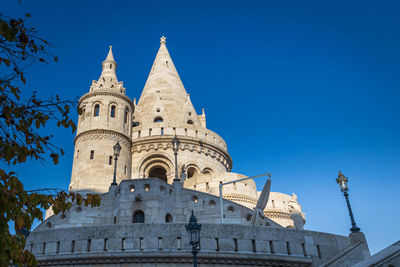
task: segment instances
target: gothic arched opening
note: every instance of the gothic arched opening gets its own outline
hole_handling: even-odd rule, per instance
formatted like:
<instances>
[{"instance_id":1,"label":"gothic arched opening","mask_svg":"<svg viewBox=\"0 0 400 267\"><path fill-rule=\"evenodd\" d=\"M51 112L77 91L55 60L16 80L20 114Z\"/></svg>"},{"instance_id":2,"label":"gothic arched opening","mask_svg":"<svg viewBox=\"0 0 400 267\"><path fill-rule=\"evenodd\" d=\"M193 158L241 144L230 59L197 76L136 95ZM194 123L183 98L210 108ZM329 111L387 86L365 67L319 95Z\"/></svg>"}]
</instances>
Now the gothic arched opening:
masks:
<instances>
[{"instance_id":1,"label":"gothic arched opening","mask_svg":"<svg viewBox=\"0 0 400 267\"><path fill-rule=\"evenodd\" d=\"M167 176L166 171L163 167L157 166L150 170L148 177L156 177L166 182L167 182Z\"/></svg>"},{"instance_id":2,"label":"gothic arched opening","mask_svg":"<svg viewBox=\"0 0 400 267\"><path fill-rule=\"evenodd\" d=\"M135 223L144 223L145 221L145 215L143 211L141 210L136 210L133 215L133 218L132 222Z\"/></svg>"}]
</instances>

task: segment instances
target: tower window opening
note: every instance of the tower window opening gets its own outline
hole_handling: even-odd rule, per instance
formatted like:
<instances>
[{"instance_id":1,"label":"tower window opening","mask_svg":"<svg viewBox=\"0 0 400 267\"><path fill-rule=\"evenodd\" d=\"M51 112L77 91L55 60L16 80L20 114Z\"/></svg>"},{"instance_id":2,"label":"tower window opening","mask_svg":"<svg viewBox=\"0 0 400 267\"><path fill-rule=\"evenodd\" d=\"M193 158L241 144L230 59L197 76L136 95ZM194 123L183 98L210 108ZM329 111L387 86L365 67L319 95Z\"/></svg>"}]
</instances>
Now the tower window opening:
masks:
<instances>
[{"instance_id":1,"label":"tower window opening","mask_svg":"<svg viewBox=\"0 0 400 267\"><path fill-rule=\"evenodd\" d=\"M127 174L127 166L125 166L124 169L124 174Z\"/></svg>"},{"instance_id":2,"label":"tower window opening","mask_svg":"<svg viewBox=\"0 0 400 267\"><path fill-rule=\"evenodd\" d=\"M110 64L110 69L112 69L112 64Z\"/></svg>"},{"instance_id":3,"label":"tower window opening","mask_svg":"<svg viewBox=\"0 0 400 267\"><path fill-rule=\"evenodd\" d=\"M194 167L189 167L187 171L187 177L190 178L197 174L197 169Z\"/></svg>"},{"instance_id":4,"label":"tower window opening","mask_svg":"<svg viewBox=\"0 0 400 267\"><path fill-rule=\"evenodd\" d=\"M131 222L136 223L144 223L145 221L145 215L143 211L139 210L138 210L134 212L133 217L133 221Z\"/></svg>"},{"instance_id":5,"label":"tower window opening","mask_svg":"<svg viewBox=\"0 0 400 267\"><path fill-rule=\"evenodd\" d=\"M177 237L177 250L181 250L182 248L182 242L181 237Z\"/></svg>"},{"instance_id":6,"label":"tower window opening","mask_svg":"<svg viewBox=\"0 0 400 267\"><path fill-rule=\"evenodd\" d=\"M167 213L165 217L165 221L166 223L170 223L173 222L173 218L171 214Z\"/></svg>"},{"instance_id":7,"label":"tower window opening","mask_svg":"<svg viewBox=\"0 0 400 267\"><path fill-rule=\"evenodd\" d=\"M193 124L193 121L192 120L188 120L187 123L189 124Z\"/></svg>"},{"instance_id":8,"label":"tower window opening","mask_svg":"<svg viewBox=\"0 0 400 267\"><path fill-rule=\"evenodd\" d=\"M107 243L108 239L106 238L105 237L104 242L103 251L107 251Z\"/></svg>"},{"instance_id":9,"label":"tower window opening","mask_svg":"<svg viewBox=\"0 0 400 267\"><path fill-rule=\"evenodd\" d=\"M91 248L91 239L88 239L87 242L87 252L90 252Z\"/></svg>"},{"instance_id":10,"label":"tower window opening","mask_svg":"<svg viewBox=\"0 0 400 267\"><path fill-rule=\"evenodd\" d=\"M159 166L157 166L150 170L148 177L156 177L166 182L167 182L167 176L166 171L163 167Z\"/></svg>"},{"instance_id":11,"label":"tower window opening","mask_svg":"<svg viewBox=\"0 0 400 267\"><path fill-rule=\"evenodd\" d=\"M91 150L90 154L90 158L91 160L94 159L94 150Z\"/></svg>"},{"instance_id":12,"label":"tower window opening","mask_svg":"<svg viewBox=\"0 0 400 267\"><path fill-rule=\"evenodd\" d=\"M235 238L233 239L234 243L234 251L237 252L238 252L238 240Z\"/></svg>"},{"instance_id":13,"label":"tower window opening","mask_svg":"<svg viewBox=\"0 0 400 267\"><path fill-rule=\"evenodd\" d=\"M129 112L126 108L125 110L124 115L124 123L126 124L128 121L128 116Z\"/></svg>"},{"instance_id":14,"label":"tower window opening","mask_svg":"<svg viewBox=\"0 0 400 267\"><path fill-rule=\"evenodd\" d=\"M219 251L219 239L217 238L215 238L216 246L216 251Z\"/></svg>"},{"instance_id":15,"label":"tower window opening","mask_svg":"<svg viewBox=\"0 0 400 267\"><path fill-rule=\"evenodd\" d=\"M157 123L163 122L163 118L161 117L156 117L155 119L154 117L154 122Z\"/></svg>"},{"instance_id":16,"label":"tower window opening","mask_svg":"<svg viewBox=\"0 0 400 267\"><path fill-rule=\"evenodd\" d=\"M123 238L122 237L121 246L121 250L124 251L125 249L125 240L127 239Z\"/></svg>"},{"instance_id":17,"label":"tower window opening","mask_svg":"<svg viewBox=\"0 0 400 267\"><path fill-rule=\"evenodd\" d=\"M165 135L164 134L164 128L162 126L161 131L161 136Z\"/></svg>"},{"instance_id":18,"label":"tower window opening","mask_svg":"<svg viewBox=\"0 0 400 267\"><path fill-rule=\"evenodd\" d=\"M60 241L57 241L56 249L56 253L58 254L60 249ZM31 244L31 251L32 253L32 248L33 244Z\"/></svg>"},{"instance_id":19,"label":"tower window opening","mask_svg":"<svg viewBox=\"0 0 400 267\"><path fill-rule=\"evenodd\" d=\"M115 118L115 112L116 108L114 104L112 107L111 105L111 109L110 116L113 118Z\"/></svg>"},{"instance_id":20,"label":"tower window opening","mask_svg":"<svg viewBox=\"0 0 400 267\"><path fill-rule=\"evenodd\" d=\"M144 248L143 242L144 238L142 237L140 237L139 240L139 244L140 250L143 250Z\"/></svg>"},{"instance_id":21,"label":"tower window opening","mask_svg":"<svg viewBox=\"0 0 400 267\"><path fill-rule=\"evenodd\" d=\"M82 115L82 120L84 120L85 116L85 109L83 109L82 112L81 117Z\"/></svg>"},{"instance_id":22,"label":"tower window opening","mask_svg":"<svg viewBox=\"0 0 400 267\"><path fill-rule=\"evenodd\" d=\"M96 104L94 108L94 115L95 117L99 116L100 107L99 104Z\"/></svg>"},{"instance_id":23,"label":"tower window opening","mask_svg":"<svg viewBox=\"0 0 400 267\"><path fill-rule=\"evenodd\" d=\"M109 157L109 165L112 165L112 158L114 157L110 156Z\"/></svg>"},{"instance_id":24,"label":"tower window opening","mask_svg":"<svg viewBox=\"0 0 400 267\"><path fill-rule=\"evenodd\" d=\"M188 112L188 115L191 116L193 114L190 112Z\"/></svg>"},{"instance_id":25,"label":"tower window opening","mask_svg":"<svg viewBox=\"0 0 400 267\"><path fill-rule=\"evenodd\" d=\"M75 240L72 240L71 245L71 253L74 253L75 247Z\"/></svg>"}]
</instances>

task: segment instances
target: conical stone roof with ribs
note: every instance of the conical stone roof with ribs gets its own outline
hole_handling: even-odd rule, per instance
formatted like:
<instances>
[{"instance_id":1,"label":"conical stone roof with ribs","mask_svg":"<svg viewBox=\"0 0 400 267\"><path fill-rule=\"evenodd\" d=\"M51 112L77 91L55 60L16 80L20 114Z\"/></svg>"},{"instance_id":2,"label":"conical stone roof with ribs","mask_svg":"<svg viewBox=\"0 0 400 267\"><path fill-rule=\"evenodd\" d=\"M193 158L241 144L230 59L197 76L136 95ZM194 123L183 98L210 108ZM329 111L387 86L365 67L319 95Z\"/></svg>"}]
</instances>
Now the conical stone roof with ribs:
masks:
<instances>
[{"instance_id":1,"label":"conical stone roof with ribs","mask_svg":"<svg viewBox=\"0 0 400 267\"><path fill-rule=\"evenodd\" d=\"M149 126L154 124L155 119L162 119L164 125L179 127L184 125L187 126L189 120L194 128L198 128L202 127L195 110L181 80L169 53L166 46L165 37L161 37L160 46L144 88L137 105L136 113L136 117L142 126Z\"/></svg>"}]
</instances>

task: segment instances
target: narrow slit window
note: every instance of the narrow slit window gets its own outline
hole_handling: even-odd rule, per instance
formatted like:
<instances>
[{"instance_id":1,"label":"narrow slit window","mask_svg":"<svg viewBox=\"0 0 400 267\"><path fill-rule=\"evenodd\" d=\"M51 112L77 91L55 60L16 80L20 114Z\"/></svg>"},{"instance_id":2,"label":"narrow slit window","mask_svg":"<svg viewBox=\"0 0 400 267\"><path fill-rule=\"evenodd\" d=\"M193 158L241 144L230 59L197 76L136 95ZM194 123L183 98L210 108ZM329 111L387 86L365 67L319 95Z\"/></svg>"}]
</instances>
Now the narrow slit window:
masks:
<instances>
[{"instance_id":1,"label":"narrow slit window","mask_svg":"<svg viewBox=\"0 0 400 267\"><path fill-rule=\"evenodd\" d=\"M182 242L181 237L177 237L177 250L181 250L182 248Z\"/></svg>"},{"instance_id":2,"label":"narrow slit window","mask_svg":"<svg viewBox=\"0 0 400 267\"><path fill-rule=\"evenodd\" d=\"M125 166L124 169L124 174L127 174L127 166Z\"/></svg>"},{"instance_id":3,"label":"narrow slit window","mask_svg":"<svg viewBox=\"0 0 400 267\"><path fill-rule=\"evenodd\" d=\"M125 240L127 239L123 238L122 237L121 246L121 250L124 251L125 249Z\"/></svg>"},{"instance_id":4,"label":"narrow slit window","mask_svg":"<svg viewBox=\"0 0 400 267\"><path fill-rule=\"evenodd\" d=\"M96 104L94 108L94 115L95 117L99 116L100 108L99 104Z\"/></svg>"},{"instance_id":5,"label":"narrow slit window","mask_svg":"<svg viewBox=\"0 0 400 267\"><path fill-rule=\"evenodd\" d=\"M87 242L87 252L90 252L91 248L91 239L88 239Z\"/></svg>"},{"instance_id":6,"label":"narrow slit window","mask_svg":"<svg viewBox=\"0 0 400 267\"><path fill-rule=\"evenodd\" d=\"M162 237L159 237L158 240L158 249L161 250L162 250L162 240L163 242Z\"/></svg>"},{"instance_id":7,"label":"narrow slit window","mask_svg":"<svg viewBox=\"0 0 400 267\"><path fill-rule=\"evenodd\" d=\"M233 239L234 243L234 251L237 252L238 252L238 240L235 238Z\"/></svg>"},{"instance_id":8,"label":"narrow slit window","mask_svg":"<svg viewBox=\"0 0 400 267\"><path fill-rule=\"evenodd\" d=\"M107 251L107 243L108 239L106 239L108 238L104 239L104 242L103 251Z\"/></svg>"},{"instance_id":9,"label":"narrow slit window","mask_svg":"<svg viewBox=\"0 0 400 267\"><path fill-rule=\"evenodd\" d=\"M42 253L44 256L46 249L46 243L43 243Z\"/></svg>"},{"instance_id":10,"label":"narrow slit window","mask_svg":"<svg viewBox=\"0 0 400 267\"><path fill-rule=\"evenodd\" d=\"M57 241L56 250L57 255L58 254L60 249L60 241ZM31 250L31 252L32 252L32 251Z\"/></svg>"},{"instance_id":11,"label":"narrow slit window","mask_svg":"<svg viewBox=\"0 0 400 267\"><path fill-rule=\"evenodd\" d=\"M112 165L112 158L114 157L110 156L109 157L109 165Z\"/></svg>"},{"instance_id":12,"label":"narrow slit window","mask_svg":"<svg viewBox=\"0 0 400 267\"><path fill-rule=\"evenodd\" d=\"M275 254L274 248L273 241L269 241L270 251L271 254Z\"/></svg>"},{"instance_id":13,"label":"narrow slit window","mask_svg":"<svg viewBox=\"0 0 400 267\"><path fill-rule=\"evenodd\" d=\"M94 150L91 150L90 154L90 158L91 160L94 159Z\"/></svg>"},{"instance_id":14,"label":"narrow slit window","mask_svg":"<svg viewBox=\"0 0 400 267\"><path fill-rule=\"evenodd\" d=\"M111 110L110 115L112 118L115 118L115 114L116 108L113 104L113 106L111 106Z\"/></svg>"},{"instance_id":15,"label":"narrow slit window","mask_svg":"<svg viewBox=\"0 0 400 267\"><path fill-rule=\"evenodd\" d=\"M290 255L291 255L290 243L288 242L286 242L287 254Z\"/></svg>"},{"instance_id":16,"label":"narrow slit window","mask_svg":"<svg viewBox=\"0 0 400 267\"><path fill-rule=\"evenodd\" d=\"M72 240L71 245L71 253L74 253L75 249L75 240Z\"/></svg>"},{"instance_id":17,"label":"narrow slit window","mask_svg":"<svg viewBox=\"0 0 400 267\"><path fill-rule=\"evenodd\" d=\"M219 251L219 239L217 238L215 238L216 246L216 251Z\"/></svg>"},{"instance_id":18,"label":"narrow slit window","mask_svg":"<svg viewBox=\"0 0 400 267\"><path fill-rule=\"evenodd\" d=\"M140 250L143 250L144 249L143 244L143 239L145 238L141 237L140 236L139 243Z\"/></svg>"},{"instance_id":19,"label":"narrow slit window","mask_svg":"<svg viewBox=\"0 0 400 267\"><path fill-rule=\"evenodd\" d=\"M124 123L127 124L128 120L128 116L129 112L126 108L125 110L124 115Z\"/></svg>"},{"instance_id":20,"label":"narrow slit window","mask_svg":"<svg viewBox=\"0 0 400 267\"><path fill-rule=\"evenodd\" d=\"M253 238L252 243L252 247L253 253L256 253L257 249L256 251L256 242Z\"/></svg>"},{"instance_id":21,"label":"narrow slit window","mask_svg":"<svg viewBox=\"0 0 400 267\"><path fill-rule=\"evenodd\" d=\"M161 136L165 135L164 134L164 128L162 126L161 131Z\"/></svg>"}]
</instances>

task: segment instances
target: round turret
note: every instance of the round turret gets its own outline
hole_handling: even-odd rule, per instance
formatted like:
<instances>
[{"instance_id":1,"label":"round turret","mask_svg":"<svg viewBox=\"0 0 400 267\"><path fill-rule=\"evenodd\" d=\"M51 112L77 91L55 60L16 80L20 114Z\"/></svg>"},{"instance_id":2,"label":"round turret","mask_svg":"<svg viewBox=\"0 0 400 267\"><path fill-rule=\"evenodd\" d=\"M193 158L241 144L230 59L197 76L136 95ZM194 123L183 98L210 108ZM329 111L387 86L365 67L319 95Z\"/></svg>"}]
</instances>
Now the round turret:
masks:
<instances>
[{"instance_id":1,"label":"round turret","mask_svg":"<svg viewBox=\"0 0 400 267\"><path fill-rule=\"evenodd\" d=\"M79 104L79 108L82 112L78 120L77 135L75 139L75 148L70 188L71 191L83 191L106 192L113 179L114 165L113 146L119 141L122 148L118 159L117 168L117 182L131 178L131 138L132 116L134 109L134 104L125 94L125 89L122 82L118 82L116 74L116 69L117 65L113 57L111 47L106 59L102 64L102 73L98 81L93 81L90 92L81 97Z\"/></svg>"}]
</instances>

